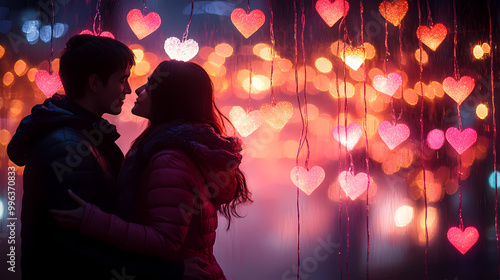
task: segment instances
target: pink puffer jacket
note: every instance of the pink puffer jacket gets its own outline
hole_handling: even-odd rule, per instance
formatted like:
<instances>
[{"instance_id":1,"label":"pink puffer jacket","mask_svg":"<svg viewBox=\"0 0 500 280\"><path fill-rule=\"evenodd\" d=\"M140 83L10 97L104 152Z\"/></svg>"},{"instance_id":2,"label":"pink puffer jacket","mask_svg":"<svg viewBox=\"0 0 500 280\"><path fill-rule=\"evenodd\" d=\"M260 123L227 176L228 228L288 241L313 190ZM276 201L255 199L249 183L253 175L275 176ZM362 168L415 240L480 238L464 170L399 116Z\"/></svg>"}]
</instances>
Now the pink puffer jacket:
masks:
<instances>
[{"instance_id":1,"label":"pink puffer jacket","mask_svg":"<svg viewBox=\"0 0 500 280\"><path fill-rule=\"evenodd\" d=\"M214 256L213 251L218 223L217 212L218 206L231 201L235 193L236 181L234 171L238 163L230 165L223 169L217 169L207 164L206 160L189 157L186 153L177 149L163 149L154 153L142 177L134 212L134 220L141 223L129 223L115 215L105 213L92 204L87 204L80 229L81 233L104 242L131 252L171 260L178 260L198 256L210 265L203 268L212 276L208 279L226 279ZM204 149L202 144L202 149L196 148L199 155Z\"/></svg>"}]
</instances>

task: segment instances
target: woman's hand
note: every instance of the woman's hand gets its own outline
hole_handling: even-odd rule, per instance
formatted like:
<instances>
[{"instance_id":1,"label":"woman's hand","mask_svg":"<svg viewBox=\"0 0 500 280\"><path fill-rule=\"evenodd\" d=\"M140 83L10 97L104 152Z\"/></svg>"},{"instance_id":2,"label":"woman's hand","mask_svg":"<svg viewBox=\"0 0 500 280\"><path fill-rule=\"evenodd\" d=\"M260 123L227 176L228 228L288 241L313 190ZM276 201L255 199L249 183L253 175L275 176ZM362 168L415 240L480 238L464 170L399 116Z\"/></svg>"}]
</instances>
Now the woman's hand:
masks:
<instances>
[{"instance_id":1,"label":"woman's hand","mask_svg":"<svg viewBox=\"0 0 500 280\"><path fill-rule=\"evenodd\" d=\"M57 210L55 209L49 210L49 213L52 214L57 223L62 227L69 230L73 230L78 231L82 220L87 202L82 199L75 194L70 190L68 190L68 193L71 198L78 203L79 207L75 209L69 210Z\"/></svg>"},{"instance_id":2,"label":"woman's hand","mask_svg":"<svg viewBox=\"0 0 500 280\"><path fill-rule=\"evenodd\" d=\"M184 270L183 280L189 280L210 279L211 275L206 271L202 268L208 265L204 260L197 256L193 256L195 257L188 258L183 260L185 269Z\"/></svg>"}]
</instances>

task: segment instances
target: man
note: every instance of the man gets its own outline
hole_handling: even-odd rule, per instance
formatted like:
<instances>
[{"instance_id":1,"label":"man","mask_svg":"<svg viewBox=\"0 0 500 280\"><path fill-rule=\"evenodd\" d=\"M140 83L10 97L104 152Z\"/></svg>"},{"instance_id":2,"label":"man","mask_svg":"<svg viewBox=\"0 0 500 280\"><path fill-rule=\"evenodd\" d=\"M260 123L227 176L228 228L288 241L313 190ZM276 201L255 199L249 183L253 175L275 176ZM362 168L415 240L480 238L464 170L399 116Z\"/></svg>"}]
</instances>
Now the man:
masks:
<instances>
[{"instance_id":1,"label":"man","mask_svg":"<svg viewBox=\"0 0 500 280\"><path fill-rule=\"evenodd\" d=\"M116 181L124 156L115 142L119 136L115 127L101 117L105 113L116 115L120 113L126 95L132 93L128 80L130 69L135 63L133 52L124 44L113 39L88 35L76 35L68 41L60 59L60 75L65 91L65 95L56 94L42 104L34 106L30 115L23 119L8 146L8 155L13 162L20 166L26 165L23 180L24 191L21 217L22 229L21 263L22 279L118 279L128 272L133 275L133 267L144 269L152 260L141 264L146 258L130 256L84 237L75 232L69 232L57 226L53 218L49 213L49 209L75 209L78 205L68 196L68 188L83 199L99 206L105 211L113 212L113 204ZM183 266L176 263L174 268L182 274ZM162 262L159 267L166 269Z\"/></svg>"}]
</instances>

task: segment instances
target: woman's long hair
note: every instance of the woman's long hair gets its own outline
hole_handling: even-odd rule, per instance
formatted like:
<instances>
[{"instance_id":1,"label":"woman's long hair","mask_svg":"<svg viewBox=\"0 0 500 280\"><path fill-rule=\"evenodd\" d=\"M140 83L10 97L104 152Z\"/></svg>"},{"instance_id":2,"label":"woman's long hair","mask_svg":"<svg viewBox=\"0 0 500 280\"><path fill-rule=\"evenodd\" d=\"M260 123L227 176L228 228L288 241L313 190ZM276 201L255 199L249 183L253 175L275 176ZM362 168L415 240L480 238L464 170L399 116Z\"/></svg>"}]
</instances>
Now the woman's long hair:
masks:
<instances>
[{"instance_id":1,"label":"woman's long hair","mask_svg":"<svg viewBox=\"0 0 500 280\"><path fill-rule=\"evenodd\" d=\"M215 132L221 135L226 135L224 120L232 125L228 118L223 115L214 102L213 85L211 79L203 68L196 64L191 62L184 62L171 60L161 62L154 71L149 80L147 89L151 98L151 114L149 117L149 123L145 130L133 141L131 150L137 147L153 128L159 125L178 119L182 119L189 122L203 123L212 126ZM228 224L227 229L229 229L232 216L241 217L237 211L237 206L242 203L253 202L251 198L251 194L247 187L246 180L244 175L239 168L236 168L235 173L237 184L235 195L231 202L219 206L219 212L228 219Z\"/></svg>"}]
</instances>

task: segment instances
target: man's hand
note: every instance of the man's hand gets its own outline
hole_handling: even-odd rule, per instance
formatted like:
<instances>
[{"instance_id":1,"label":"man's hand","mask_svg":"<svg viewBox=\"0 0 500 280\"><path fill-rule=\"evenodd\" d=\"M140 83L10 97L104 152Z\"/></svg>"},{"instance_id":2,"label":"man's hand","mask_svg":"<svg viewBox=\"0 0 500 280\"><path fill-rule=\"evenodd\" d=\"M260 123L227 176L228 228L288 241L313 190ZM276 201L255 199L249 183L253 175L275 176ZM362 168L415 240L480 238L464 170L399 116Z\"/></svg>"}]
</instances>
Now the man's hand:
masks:
<instances>
[{"instance_id":1,"label":"man's hand","mask_svg":"<svg viewBox=\"0 0 500 280\"><path fill-rule=\"evenodd\" d=\"M197 256L193 256L195 257L188 258L183 260L185 268L183 278L183 280L189 280L210 279L211 275L206 271L202 268L208 265L204 260Z\"/></svg>"},{"instance_id":2,"label":"man's hand","mask_svg":"<svg viewBox=\"0 0 500 280\"><path fill-rule=\"evenodd\" d=\"M66 229L71 230L78 231L83 218L84 213L87 202L82 199L75 194L70 190L68 190L68 193L71 198L78 203L79 207L75 209L71 210L59 210L53 209L49 210L49 213L52 214L57 223L62 227Z\"/></svg>"}]
</instances>

